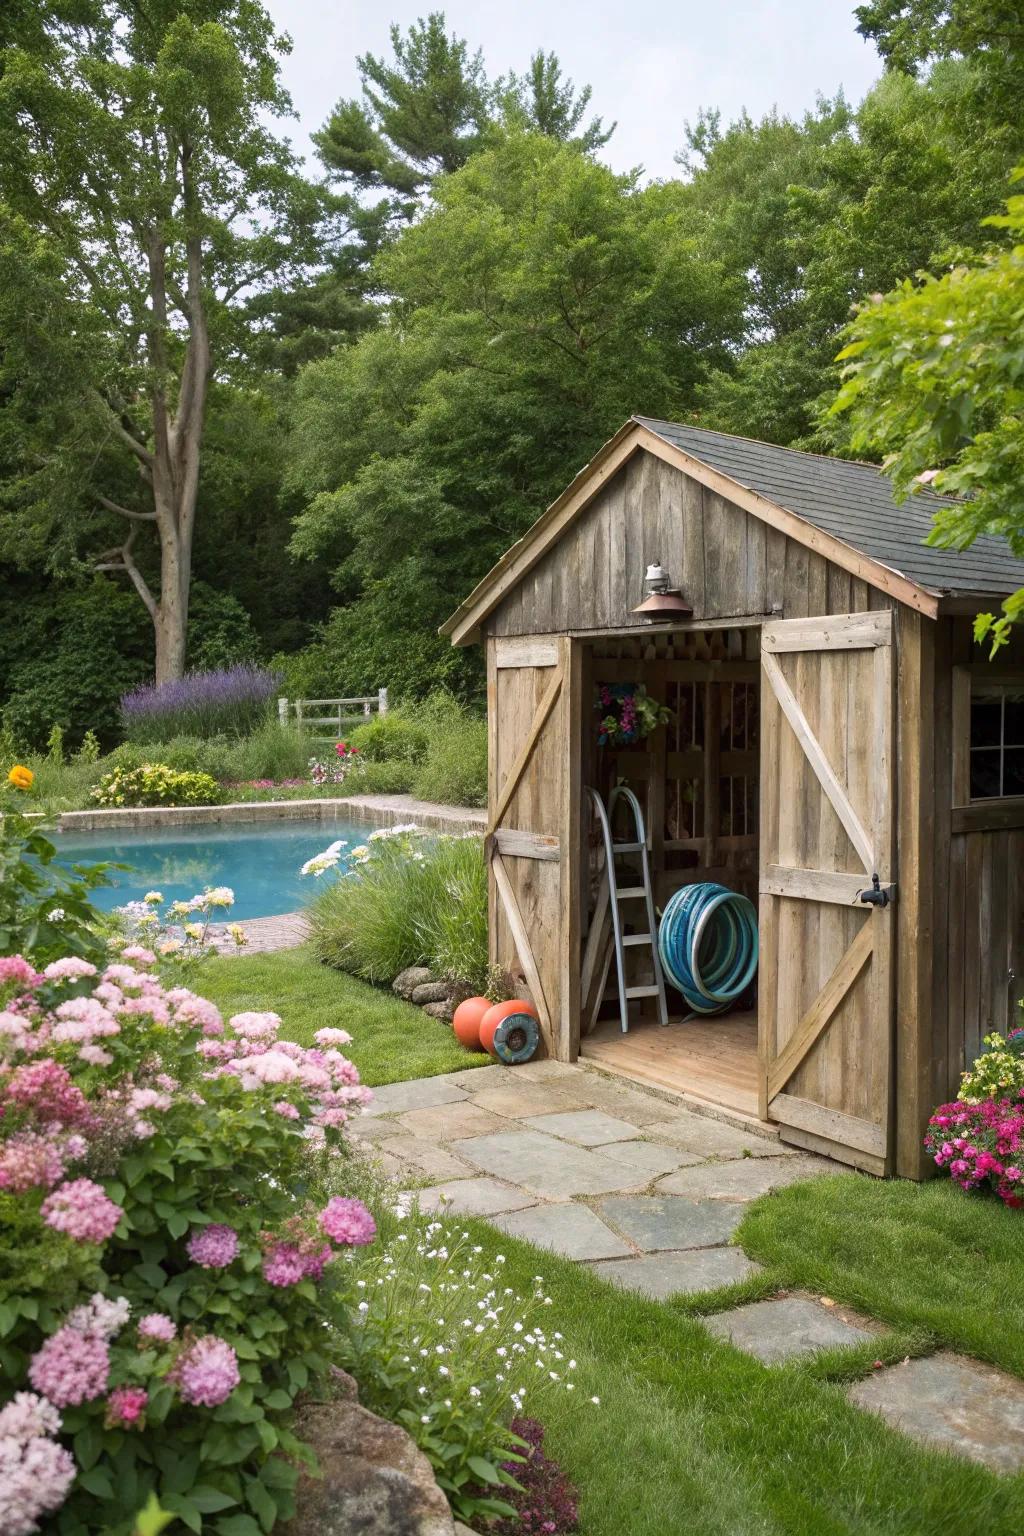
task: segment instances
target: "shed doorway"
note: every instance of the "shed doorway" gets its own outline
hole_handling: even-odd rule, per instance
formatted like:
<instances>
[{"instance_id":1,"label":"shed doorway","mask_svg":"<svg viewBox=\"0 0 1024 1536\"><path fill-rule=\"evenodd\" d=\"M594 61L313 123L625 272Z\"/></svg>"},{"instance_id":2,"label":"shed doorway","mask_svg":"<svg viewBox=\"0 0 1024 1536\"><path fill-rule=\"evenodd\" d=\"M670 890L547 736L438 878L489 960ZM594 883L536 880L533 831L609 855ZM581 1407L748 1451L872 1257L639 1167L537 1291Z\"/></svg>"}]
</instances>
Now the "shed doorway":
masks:
<instances>
[{"instance_id":1,"label":"shed doorway","mask_svg":"<svg viewBox=\"0 0 1024 1536\"><path fill-rule=\"evenodd\" d=\"M704 629L662 630L596 638L585 644L581 752L583 784L595 787L605 801L616 783L635 792L646 817L653 896L659 915L671 895L683 885L712 880L757 902L759 841L760 625L756 623ZM581 989L581 1055L621 1075L660 1086L750 1118L758 1118L758 1040L756 982L724 1013L694 1019L683 997L666 980L669 1024L660 1025L656 998L632 1001L627 1034L621 1028L608 919L596 930L606 863L595 818L583 807L583 975ZM633 744L599 743L602 690L639 684L671 714L667 721ZM631 985L642 985L651 974L650 949L639 943L624 950ZM627 933L644 927L641 902L634 912L621 908Z\"/></svg>"}]
</instances>

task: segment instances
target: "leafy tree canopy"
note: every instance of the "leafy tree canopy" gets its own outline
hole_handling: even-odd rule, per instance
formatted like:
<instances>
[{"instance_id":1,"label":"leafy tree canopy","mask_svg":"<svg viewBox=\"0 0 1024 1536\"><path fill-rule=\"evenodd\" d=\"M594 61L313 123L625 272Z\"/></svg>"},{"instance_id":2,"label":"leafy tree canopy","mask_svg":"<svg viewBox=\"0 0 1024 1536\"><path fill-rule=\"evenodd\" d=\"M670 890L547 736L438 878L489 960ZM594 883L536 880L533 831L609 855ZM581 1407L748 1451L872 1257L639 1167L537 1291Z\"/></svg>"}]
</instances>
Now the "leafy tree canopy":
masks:
<instances>
[{"instance_id":1,"label":"leafy tree canopy","mask_svg":"<svg viewBox=\"0 0 1024 1536\"><path fill-rule=\"evenodd\" d=\"M1014 245L965 254L941 276L923 273L863 305L849 329L850 340L839 356L846 364L844 380L834 410L848 413L854 445L883 455L899 500L926 486L960 498L935 514L931 543L964 550L982 533L1002 534L1016 555L1024 555L1024 313L1024 195L1010 196L1006 213L986 220L986 225L1009 232ZM1006 640L1011 624L1024 614L1023 589L1008 600L1001 616L983 615L975 626L979 638L991 633L996 648ZM1024 165L1014 177L1024 181Z\"/></svg>"}]
</instances>

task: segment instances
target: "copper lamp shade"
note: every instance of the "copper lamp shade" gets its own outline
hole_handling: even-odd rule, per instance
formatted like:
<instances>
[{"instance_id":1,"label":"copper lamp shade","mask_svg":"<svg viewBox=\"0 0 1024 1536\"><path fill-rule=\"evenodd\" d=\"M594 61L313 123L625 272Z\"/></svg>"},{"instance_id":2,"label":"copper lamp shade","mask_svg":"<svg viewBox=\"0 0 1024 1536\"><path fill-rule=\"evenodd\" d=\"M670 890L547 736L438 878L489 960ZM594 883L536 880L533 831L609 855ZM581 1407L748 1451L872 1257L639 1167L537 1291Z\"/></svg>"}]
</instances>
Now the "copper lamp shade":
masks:
<instances>
[{"instance_id":1,"label":"copper lamp shade","mask_svg":"<svg viewBox=\"0 0 1024 1536\"><path fill-rule=\"evenodd\" d=\"M692 608L685 603L678 588L671 588L669 576L659 562L655 562L647 567L644 586L646 598L632 612L643 617L648 622L664 622L692 615Z\"/></svg>"}]
</instances>

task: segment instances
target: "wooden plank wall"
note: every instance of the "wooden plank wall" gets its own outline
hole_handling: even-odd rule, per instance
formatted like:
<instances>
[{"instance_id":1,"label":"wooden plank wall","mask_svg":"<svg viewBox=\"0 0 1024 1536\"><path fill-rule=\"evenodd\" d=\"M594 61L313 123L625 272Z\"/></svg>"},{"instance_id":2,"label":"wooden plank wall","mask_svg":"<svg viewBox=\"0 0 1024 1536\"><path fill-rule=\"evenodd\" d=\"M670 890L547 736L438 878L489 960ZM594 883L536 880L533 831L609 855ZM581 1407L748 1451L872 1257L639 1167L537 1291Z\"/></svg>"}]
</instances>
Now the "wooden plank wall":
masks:
<instances>
[{"instance_id":1,"label":"wooden plank wall","mask_svg":"<svg viewBox=\"0 0 1024 1536\"><path fill-rule=\"evenodd\" d=\"M1024 816L1015 827L998 801L991 804L992 828L962 831L953 827L953 667L986 660L986 652L973 644L970 619L945 619L938 622L936 640L934 761L935 807L935 962L933 978L933 1012L934 1016L932 1094L937 1102L955 1095L960 1075L981 1050L984 1036L1021 1020L1017 1003L1024 994ZM999 655L998 667L1024 667L1024 639L1018 635Z\"/></svg>"},{"instance_id":2,"label":"wooden plank wall","mask_svg":"<svg viewBox=\"0 0 1024 1536\"><path fill-rule=\"evenodd\" d=\"M509 635L597 631L622 628L637 623L630 611L642 600L645 566L660 559L693 610L694 621L774 615L788 618L892 606L888 597L710 491L653 455L639 452L623 467L570 529L498 606L486 627L492 635Z\"/></svg>"}]
</instances>

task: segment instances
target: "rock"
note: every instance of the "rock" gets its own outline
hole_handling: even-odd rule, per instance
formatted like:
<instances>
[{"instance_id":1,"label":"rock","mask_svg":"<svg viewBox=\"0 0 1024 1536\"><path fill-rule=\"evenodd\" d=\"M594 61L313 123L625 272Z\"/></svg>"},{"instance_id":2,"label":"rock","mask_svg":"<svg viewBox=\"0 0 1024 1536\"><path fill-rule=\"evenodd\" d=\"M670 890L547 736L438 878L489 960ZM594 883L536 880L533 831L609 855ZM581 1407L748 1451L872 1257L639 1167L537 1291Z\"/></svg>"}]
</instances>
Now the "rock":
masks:
<instances>
[{"instance_id":1,"label":"rock","mask_svg":"<svg viewBox=\"0 0 1024 1536\"><path fill-rule=\"evenodd\" d=\"M450 1002L451 988L447 983L439 981L427 981L414 987L409 999L418 1006L424 1006L431 1003L444 1002Z\"/></svg>"},{"instance_id":2,"label":"rock","mask_svg":"<svg viewBox=\"0 0 1024 1536\"><path fill-rule=\"evenodd\" d=\"M454 1523L445 1497L436 1484L429 1462L404 1430L379 1418L351 1400L308 1406L297 1425L298 1433L315 1449L321 1474L318 1478L303 1471L296 1492L296 1515L281 1527L281 1536L407 1536L454 1536Z\"/></svg>"},{"instance_id":3,"label":"rock","mask_svg":"<svg viewBox=\"0 0 1024 1536\"><path fill-rule=\"evenodd\" d=\"M450 1024L453 1018L454 1008L452 999L426 1002L423 1006L423 1012L441 1022Z\"/></svg>"},{"instance_id":4,"label":"rock","mask_svg":"<svg viewBox=\"0 0 1024 1536\"><path fill-rule=\"evenodd\" d=\"M429 968L420 966L413 966L401 971L395 978L392 984L392 990L399 996L409 1000L416 988L430 982L432 978Z\"/></svg>"}]
</instances>

